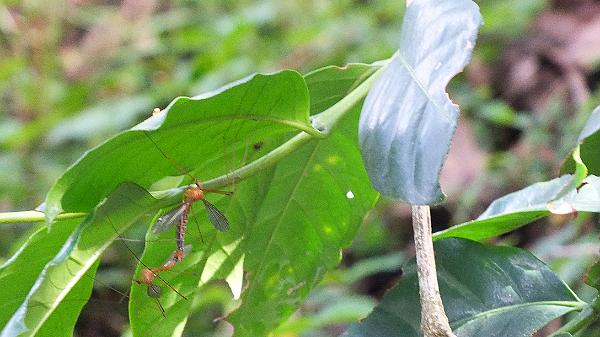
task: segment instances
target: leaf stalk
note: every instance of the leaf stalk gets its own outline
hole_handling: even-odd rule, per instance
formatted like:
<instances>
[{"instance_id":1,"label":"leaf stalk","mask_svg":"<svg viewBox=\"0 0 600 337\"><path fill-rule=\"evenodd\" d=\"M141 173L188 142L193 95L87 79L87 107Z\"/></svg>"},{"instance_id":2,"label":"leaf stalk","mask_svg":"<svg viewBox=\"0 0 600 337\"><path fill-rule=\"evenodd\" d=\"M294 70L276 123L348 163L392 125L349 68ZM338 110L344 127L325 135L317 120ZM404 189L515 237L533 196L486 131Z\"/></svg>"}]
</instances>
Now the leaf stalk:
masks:
<instances>
[{"instance_id":1,"label":"leaf stalk","mask_svg":"<svg viewBox=\"0 0 600 337\"><path fill-rule=\"evenodd\" d=\"M575 334L586 329L590 324L597 321L600 317L600 297L596 297L593 302L586 306L575 318L571 320L563 326L558 330L549 336L550 337L558 336L562 333L566 332L574 335Z\"/></svg>"}]
</instances>

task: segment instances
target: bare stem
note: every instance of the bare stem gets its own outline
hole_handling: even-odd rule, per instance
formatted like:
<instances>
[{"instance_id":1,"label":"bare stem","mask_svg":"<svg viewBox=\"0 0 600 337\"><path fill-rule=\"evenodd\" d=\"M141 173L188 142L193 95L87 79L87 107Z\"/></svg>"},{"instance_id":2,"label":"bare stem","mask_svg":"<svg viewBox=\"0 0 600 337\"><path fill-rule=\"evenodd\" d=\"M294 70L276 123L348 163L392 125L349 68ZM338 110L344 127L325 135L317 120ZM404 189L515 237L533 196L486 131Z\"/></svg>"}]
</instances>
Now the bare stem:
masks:
<instances>
[{"instance_id":1,"label":"bare stem","mask_svg":"<svg viewBox=\"0 0 600 337\"><path fill-rule=\"evenodd\" d=\"M0 224L30 223L41 222L45 222L45 213L33 210L29 211L20 211L14 212L0 213ZM85 217L88 213L65 213L57 215L56 219L68 219L81 218Z\"/></svg>"},{"instance_id":2,"label":"bare stem","mask_svg":"<svg viewBox=\"0 0 600 337\"><path fill-rule=\"evenodd\" d=\"M415 245L421 309L421 327L424 337L456 337L449 325L448 319L445 313L439 291L433 246L431 225L430 210L429 206L425 205L412 205L412 215Z\"/></svg>"}]
</instances>

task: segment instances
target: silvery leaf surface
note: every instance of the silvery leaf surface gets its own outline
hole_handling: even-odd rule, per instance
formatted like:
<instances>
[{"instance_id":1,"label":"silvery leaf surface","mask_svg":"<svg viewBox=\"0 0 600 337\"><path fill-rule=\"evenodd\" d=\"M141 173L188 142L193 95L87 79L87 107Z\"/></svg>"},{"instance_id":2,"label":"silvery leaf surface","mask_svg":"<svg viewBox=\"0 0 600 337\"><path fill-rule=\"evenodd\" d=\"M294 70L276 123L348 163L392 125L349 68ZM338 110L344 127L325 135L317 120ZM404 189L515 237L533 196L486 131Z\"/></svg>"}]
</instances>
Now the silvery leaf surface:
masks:
<instances>
[{"instance_id":1,"label":"silvery leaf surface","mask_svg":"<svg viewBox=\"0 0 600 337\"><path fill-rule=\"evenodd\" d=\"M477 5L469 0L408 0L401 35L400 48L368 95L362 109L359 127L359 143L365 165L370 179L375 188L385 196L415 204L432 204L442 201L444 197L438 179L454 133L459 112L457 106L451 102L445 90L450 79L463 69L470 59L478 29L482 22Z\"/></svg>"}]
</instances>

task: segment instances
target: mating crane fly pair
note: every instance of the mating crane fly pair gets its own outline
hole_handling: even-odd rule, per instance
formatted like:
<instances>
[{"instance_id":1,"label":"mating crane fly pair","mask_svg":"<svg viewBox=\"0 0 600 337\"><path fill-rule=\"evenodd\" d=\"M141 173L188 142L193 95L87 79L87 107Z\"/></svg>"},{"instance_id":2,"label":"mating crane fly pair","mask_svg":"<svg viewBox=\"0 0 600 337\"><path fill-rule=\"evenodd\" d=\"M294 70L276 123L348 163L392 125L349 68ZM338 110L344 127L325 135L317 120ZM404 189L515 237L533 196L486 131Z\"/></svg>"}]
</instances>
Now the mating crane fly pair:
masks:
<instances>
[{"instance_id":1,"label":"mating crane fly pair","mask_svg":"<svg viewBox=\"0 0 600 337\"><path fill-rule=\"evenodd\" d=\"M158 299L162 292L160 287L153 282L157 278L164 282L179 295L185 299L185 297L159 277L159 273L170 270L179 262L183 260L189 247L185 245L185 235L189 213L193 204L198 201L202 201L204 205L209 220L217 230L223 232L229 230L229 222L223 213L215 206L205 199L205 193L214 193L230 195L234 192L226 191L222 191L202 188L199 181L167 156L154 141L146 131L143 131L145 135L154 145L163 156L167 159L183 173L191 177L194 183L184 190L182 203L158 218L152 228L153 234L158 234L170 228L173 224L177 224L176 231L176 250L166 262L161 266L153 268L146 266L142 269L141 278L134 280L136 283L146 285L148 296L155 299L161 310L164 316L164 310Z\"/></svg>"}]
</instances>

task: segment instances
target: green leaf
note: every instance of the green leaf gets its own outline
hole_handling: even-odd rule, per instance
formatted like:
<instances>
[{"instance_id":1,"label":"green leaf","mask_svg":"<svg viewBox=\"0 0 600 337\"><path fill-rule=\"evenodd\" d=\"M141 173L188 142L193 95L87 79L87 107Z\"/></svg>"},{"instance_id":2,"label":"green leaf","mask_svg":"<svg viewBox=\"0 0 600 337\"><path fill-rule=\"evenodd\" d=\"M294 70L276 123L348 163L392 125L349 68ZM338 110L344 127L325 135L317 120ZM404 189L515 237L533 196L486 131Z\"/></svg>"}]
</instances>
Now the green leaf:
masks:
<instances>
[{"instance_id":1,"label":"green leaf","mask_svg":"<svg viewBox=\"0 0 600 337\"><path fill-rule=\"evenodd\" d=\"M178 263L173 272L160 274L165 281L184 296L187 300L161 282L163 294L160 299L166 318L162 317L156 303L146 295L144 286L133 286L130 299L130 317L133 336L176 336L181 334L188 316L193 309L194 296L202 296L203 286L212 279L226 279L234 295L240 292L242 275L240 267L242 263L249 279L248 287L242 296L241 307L230 317L238 336L256 336L265 335L290 315L322 276L324 269L336 266L340 257L340 248L348 244L366 211L371 208L377 194L371 188L363 168L356 144L357 108L350 117L341 123L328 138L312 140L272 168L235 185L235 193L230 197L209 196L211 202L224 211L231 225L228 232L217 232L210 223L202 206L193 205L185 242L192 245L191 251L182 262ZM327 109L341 99L379 67L353 63L344 68L327 67L306 75L306 82L310 90L311 112L315 113ZM142 261L152 267L162 265L175 248L174 243L166 244L161 240L175 237L174 228L156 237L149 234ZM261 148L250 151L249 159L275 147L281 142L266 138ZM202 241L195 224L202 233Z\"/></svg>"},{"instance_id":2,"label":"green leaf","mask_svg":"<svg viewBox=\"0 0 600 337\"><path fill-rule=\"evenodd\" d=\"M447 155L458 117L458 107L450 101L444 89L451 78L463 69L470 59L478 29L482 22L477 5L470 0L425 0L408 2L400 40L400 49L369 93L363 106L359 127L360 148L369 177L376 189L384 195L414 204L430 204L442 201L444 197L438 180L441 169Z\"/></svg>"},{"instance_id":3,"label":"green leaf","mask_svg":"<svg viewBox=\"0 0 600 337\"><path fill-rule=\"evenodd\" d=\"M21 295L22 302L16 304L4 329L10 335L23 330L26 335L51 331L63 325L72 325L90 291L97 260L107 246L133 222L149 221L152 213L173 199L155 200L143 189L169 174L182 174L175 166L190 150L208 155L203 158L193 155L198 164L186 158L182 165L186 169L195 168L210 177L226 172L223 166L213 165L218 161L225 162L223 153L215 153L215 146L221 141L240 140L234 154L246 153L256 139L270 143L264 149L256 148L249 159L259 157L278 144L273 136L282 137L285 131L302 129L293 121L297 113L287 119L278 117L279 109L272 115L251 115L250 119L263 119L267 126L248 119L238 124L237 115L215 108L220 115L206 121L188 114L188 108L195 113L204 113L197 105L227 105L233 101L261 97L270 92L267 84L280 83L287 96L298 97L293 89L296 82L306 93L307 87L303 78L297 81L295 71L266 76L258 75L209 98L178 99L164 112L117 136L89 152L65 173L49 194L46 209L50 218L66 205L83 210L96 205L113 184L121 180L141 180L146 186L123 184L75 230L67 230L57 244L66 240L60 251L48 256L32 275L32 280ZM290 270L282 270L285 289L273 293L272 302L284 311L267 312L266 326L244 327L253 331L269 331L287 317L320 278L325 268L331 268L338 263L340 247L348 244L362 217L378 195L370 187L355 145L358 109L338 127L329 131L334 132L325 141L317 138L270 170L265 169L261 175L240 184L233 199L208 199L226 212L232 224L231 231L217 234L207 221L202 207L195 206L192 218L199 222L205 240L191 239L193 246L192 252L179 267L193 273L165 274L165 280L191 300L198 286L217 278L226 279L235 294L240 294L243 275L241 265L263 277L249 286L248 294L259 293L274 285L265 279L274 270L262 268L267 261L305 260L306 249L298 243L311 247L312 256L299 270L301 274L289 276ZM134 285L131 292L132 329L136 335L180 335L190 309L189 301L184 301L173 291L161 283L165 293L159 300L165 304L166 315L157 320L160 312L150 298L143 294L143 286ZM306 76L310 86L329 85L328 90L318 93L311 91L315 104L309 107L307 99L291 99L286 103L276 100L284 112L302 111L308 121L308 110L314 112L338 101L358 105L344 96L353 89L376 70L376 66L352 65L344 69L330 67ZM174 249L174 245L150 245L144 256L150 267L160 266ZM219 130L212 130L181 144L182 138L176 134L183 128L184 136L190 136L195 122L210 122ZM303 235L283 233L273 228L295 227L309 220L324 226L317 228L299 227L306 231ZM273 249L262 250L264 234L272 236ZM293 203L299 200L315 210L307 215ZM282 210L276 223L263 218L274 210ZM291 248L287 255L277 255L275 248L281 245ZM322 207L330 198L331 207L341 210L331 220L331 209ZM320 188L331 185L327 193L312 194ZM251 109L270 113L272 109L263 110L252 104ZM74 293L78 307L68 301ZM264 83L259 96L255 86ZM242 305L241 310L248 310L249 305ZM243 210L249 204L257 207ZM305 108L295 110L287 106ZM143 315L150 310L154 315ZM170 161L162 154L168 153ZM160 248L154 252L152 246Z\"/></svg>"},{"instance_id":4,"label":"green leaf","mask_svg":"<svg viewBox=\"0 0 600 337\"><path fill-rule=\"evenodd\" d=\"M578 189L572 187L571 183L574 178L570 175L563 176L546 182L537 183L516 192L509 194L494 201L478 219L461 224L433 234L433 239L437 240L448 237L460 237L475 240L483 240L509 232L545 216L551 213L547 206L549 202L562 204L567 208L574 211L595 212L600 212L600 178L595 176L589 176L583 181L583 185ZM571 186L570 190L561 199L555 199L556 194L565 190L565 186Z\"/></svg>"},{"instance_id":5,"label":"green leaf","mask_svg":"<svg viewBox=\"0 0 600 337\"><path fill-rule=\"evenodd\" d=\"M249 288L243 293L240 307L227 319L233 324L236 336L264 336L290 315L320 280L327 269L334 268L339 262L341 248L349 244L363 217L372 206L378 194L370 186L366 173L362 167L360 154L356 145L357 137L358 108L346 117L327 139L312 141L278 164L275 168L256 177L244 185L245 191L239 199L237 191L234 206L227 215L233 219L232 223L245 223L245 238L243 244L246 254L245 267L249 281ZM355 65L347 69L327 68L320 70L326 73L310 73L306 78L311 94L311 101L317 105L310 110L321 110L320 101L312 94L320 91L312 89L325 84L336 88L342 93L353 88L358 79L337 82L332 79L342 78L356 67L362 68L364 73L372 71L367 65Z\"/></svg>"},{"instance_id":6,"label":"green leaf","mask_svg":"<svg viewBox=\"0 0 600 337\"><path fill-rule=\"evenodd\" d=\"M148 297L146 286L133 285L130 293L129 312L131 329L134 336L180 336L191 311L195 296L202 296L203 292L202 286L212 280L223 279L236 286L235 291L240 292L243 274L241 268L243 261L243 252L239 246L243 223L231 221L232 227L227 233L217 232L207 218L206 212L199 202L192 207L185 243L191 246L190 253L169 272L163 272L155 283L162 288L162 294L159 299L160 307L155 299ZM155 237L150 229L146 237L146 245L141 259L146 266L155 267L163 265L175 249L175 227ZM213 202L219 209L226 209L227 202L232 202L224 197ZM140 271L145 266L139 265L136 272L136 278L140 278ZM196 224L198 224L202 236L197 232ZM160 306L164 307L164 316L161 311ZM236 199L240 193L236 190Z\"/></svg>"},{"instance_id":7,"label":"green leaf","mask_svg":"<svg viewBox=\"0 0 600 337\"><path fill-rule=\"evenodd\" d=\"M313 71L305 75L310 94L310 109L311 115L321 112L332 106L343 98L377 70L380 66L357 63L352 63L343 67L329 66Z\"/></svg>"},{"instance_id":8,"label":"green leaf","mask_svg":"<svg viewBox=\"0 0 600 337\"><path fill-rule=\"evenodd\" d=\"M571 178L548 204L548 208L551 212L559 214L567 214L573 212L573 210L569 204L564 203L564 197L574 190L581 186L581 185L588 174L588 170L586 166L583 162L580 156L580 146L577 146L572 153L572 158L575 163L575 171Z\"/></svg>"},{"instance_id":9,"label":"green leaf","mask_svg":"<svg viewBox=\"0 0 600 337\"><path fill-rule=\"evenodd\" d=\"M149 221L148 210L156 210L160 203L139 186L125 183L121 185L82 223L70 232L71 227L65 229L55 228L51 233L55 231L62 234L47 235L53 246L62 242L65 233L71 233L58 252L42 269L33 285L29 284L18 290L28 289L28 293L19 305L3 328L1 336L23 336L46 335L58 336L69 334L79 313L90 293L98 259L107 247L126 229L133 223L140 220ZM27 261L30 247L42 248L40 240L46 236L39 232L34 236L32 246L26 246L21 254L17 255L13 263Z\"/></svg>"},{"instance_id":10,"label":"green leaf","mask_svg":"<svg viewBox=\"0 0 600 337\"><path fill-rule=\"evenodd\" d=\"M204 180L224 174L230 170L231 163L223 159L225 150L229 158L242 158L245 149L255 141L288 131L299 130L316 135L320 134L309 124L309 99L307 87L301 75L294 71L288 70L269 75L256 74L209 93L191 98L179 97L160 113L150 118L131 129L121 133L88 152L73 165L55 184L47 195L45 212L50 223L60 211L77 212L87 212L121 183L126 181L135 183L146 188L165 176L186 174L182 171L197 172L200 179ZM165 154L171 159L165 160Z\"/></svg>"},{"instance_id":11,"label":"green leaf","mask_svg":"<svg viewBox=\"0 0 600 337\"><path fill-rule=\"evenodd\" d=\"M23 300L35 283L38 277L45 266L60 250L66 240L80 222L76 219L57 222L53 231L48 231L47 227L43 227L34 232L15 254L0 267L0 297L4 300L0 302L0 326L4 327L22 303ZM70 322L63 320L65 334L72 334L74 323L74 319ZM81 305L85 304L86 300L83 300Z\"/></svg>"},{"instance_id":12,"label":"green leaf","mask_svg":"<svg viewBox=\"0 0 600 337\"><path fill-rule=\"evenodd\" d=\"M596 261L590 268L585 278L585 283L588 285L597 289L600 289L600 263Z\"/></svg>"},{"instance_id":13,"label":"green leaf","mask_svg":"<svg viewBox=\"0 0 600 337\"><path fill-rule=\"evenodd\" d=\"M594 109L589 117L578 138L578 145L577 150L580 150L580 155L582 163L585 163L590 174L600 175L600 106ZM565 162L561 170L562 173L573 172L576 168L577 162L576 158L571 155Z\"/></svg>"},{"instance_id":14,"label":"green leaf","mask_svg":"<svg viewBox=\"0 0 600 337\"><path fill-rule=\"evenodd\" d=\"M435 242L435 252L441 296L453 331L459 337L528 337L552 320L571 311L580 310L586 305L544 264L527 251L512 247L487 246L464 239L447 239ZM392 337L396 336L409 337L423 336L419 333L420 319L420 307L415 263L414 259L406 268L399 284L387 293L383 300L365 320L352 326L343 336L348 337L381 336Z\"/></svg>"}]
</instances>

